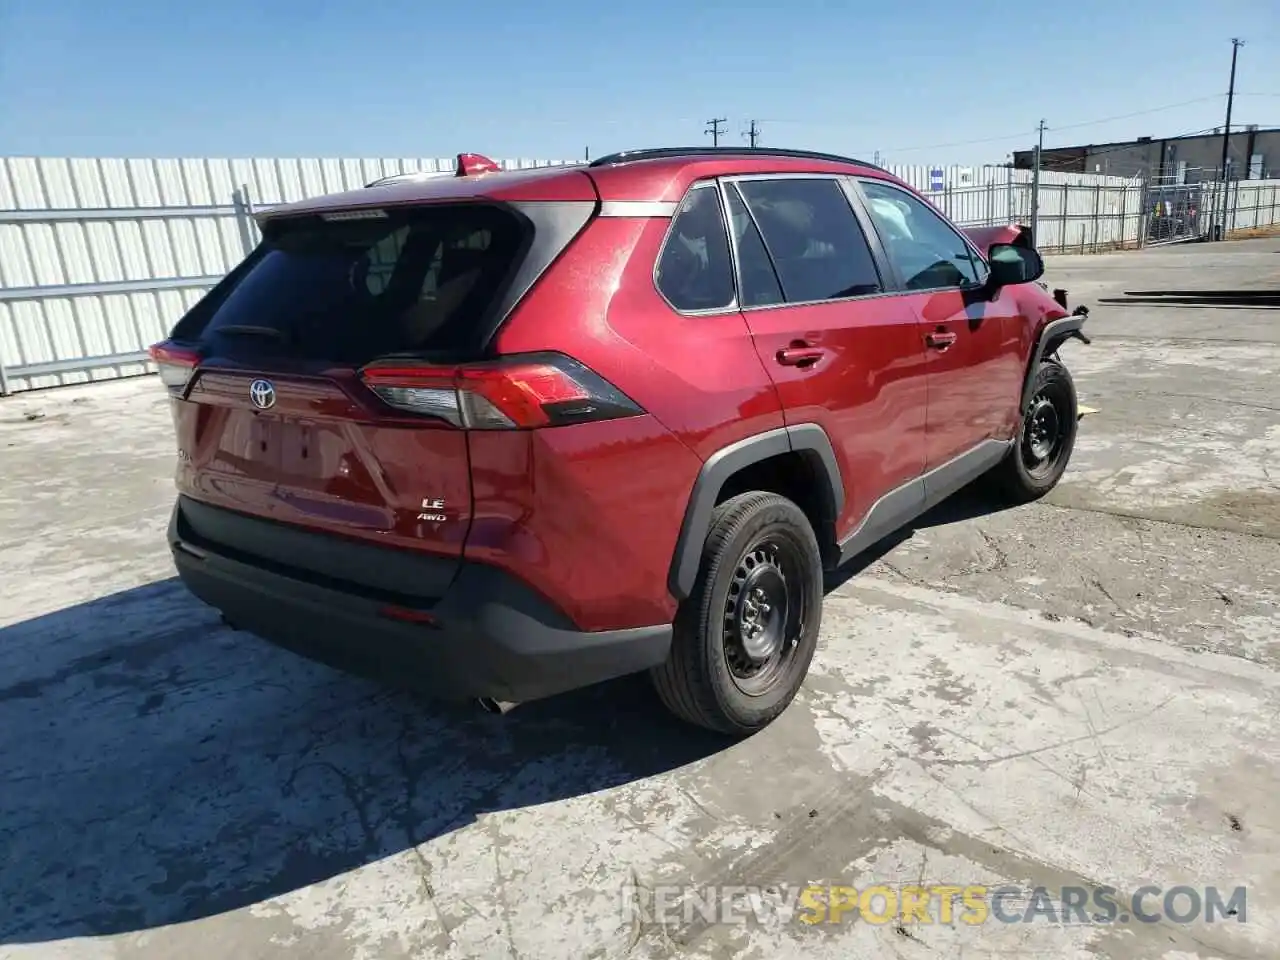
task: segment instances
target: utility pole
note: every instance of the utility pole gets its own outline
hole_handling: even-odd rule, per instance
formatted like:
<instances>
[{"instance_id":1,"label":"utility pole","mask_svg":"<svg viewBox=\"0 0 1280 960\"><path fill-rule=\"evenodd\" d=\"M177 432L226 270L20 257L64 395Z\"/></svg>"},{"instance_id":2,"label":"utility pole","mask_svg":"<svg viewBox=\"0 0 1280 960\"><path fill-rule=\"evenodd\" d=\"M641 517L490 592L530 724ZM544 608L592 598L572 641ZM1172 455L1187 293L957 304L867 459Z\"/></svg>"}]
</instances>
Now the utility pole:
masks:
<instances>
[{"instance_id":1,"label":"utility pole","mask_svg":"<svg viewBox=\"0 0 1280 960\"><path fill-rule=\"evenodd\" d=\"M584 161L590 163L590 151L589 146L584 147Z\"/></svg>"},{"instance_id":2,"label":"utility pole","mask_svg":"<svg viewBox=\"0 0 1280 960\"><path fill-rule=\"evenodd\" d=\"M1228 94L1227 99L1225 123L1223 133L1221 168L1221 177L1223 184L1223 220L1222 235L1225 236L1226 228L1225 218L1226 194L1228 188L1228 175L1231 117L1233 104L1238 50L1245 42L1237 38L1231 38L1233 47ZM1247 156L1244 163L1248 163Z\"/></svg>"},{"instance_id":3,"label":"utility pole","mask_svg":"<svg viewBox=\"0 0 1280 960\"><path fill-rule=\"evenodd\" d=\"M748 129L743 135L749 142L750 147L754 149L757 145L758 140L760 136L760 131L756 121L752 120Z\"/></svg>"},{"instance_id":4,"label":"utility pole","mask_svg":"<svg viewBox=\"0 0 1280 960\"><path fill-rule=\"evenodd\" d=\"M712 137L713 141L713 146L718 146L718 142L721 135L721 126L727 122L727 118L715 118L708 121L708 127L704 132Z\"/></svg>"},{"instance_id":5,"label":"utility pole","mask_svg":"<svg viewBox=\"0 0 1280 960\"><path fill-rule=\"evenodd\" d=\"M874 151L873 161L874 165L878 167L882 167L883 163L880 150Z\"/></svg>"},{"instance_id":6,"label":"utility pole","mask_svg":"<svg viewBox=\"0 0 1280 960\"><path fill-rule=\"evenodd\" d=\"M1037 126L1038 138L1036 147L1033 153L1033 169L1031 207L1031 237L1033 245L1037 245L1039 240L1038 232L1039 212L1039 192L1044 134L1047 128L1046 122L1043 118Z\"/></svg>"}]
</instances>

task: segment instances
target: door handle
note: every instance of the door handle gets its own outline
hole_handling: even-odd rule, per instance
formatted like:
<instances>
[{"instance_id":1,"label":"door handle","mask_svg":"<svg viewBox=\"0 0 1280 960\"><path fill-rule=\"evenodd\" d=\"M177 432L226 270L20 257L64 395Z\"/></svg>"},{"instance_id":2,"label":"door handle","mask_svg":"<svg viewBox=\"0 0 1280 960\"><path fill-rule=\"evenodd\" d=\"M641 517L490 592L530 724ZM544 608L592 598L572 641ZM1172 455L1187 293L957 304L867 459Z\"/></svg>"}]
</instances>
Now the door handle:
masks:
<instances>
[{"instance_id":1,"label":"door handle","mask_svg":"<svg viewBox=\"0 0 1280 960\"><path fill-rule=\"evenodd\" d=\"M953 332L935 331L926 335L925 339L928 346L932 348L944 351L954 345L957 340L957 334Z\"/></svg>"},{"instance_id":2,"label":"door handle","mask_svg":"<svg viewBox=\"0 0 1280 960\"><path fill-rule=\"evenodd\" d=\"M782 365L802 367L811 366L816 363L827 353L823 348L805 345L794 345L785 348L779 349L776 355L777 362Z\"/></svg>"}]
</instances>

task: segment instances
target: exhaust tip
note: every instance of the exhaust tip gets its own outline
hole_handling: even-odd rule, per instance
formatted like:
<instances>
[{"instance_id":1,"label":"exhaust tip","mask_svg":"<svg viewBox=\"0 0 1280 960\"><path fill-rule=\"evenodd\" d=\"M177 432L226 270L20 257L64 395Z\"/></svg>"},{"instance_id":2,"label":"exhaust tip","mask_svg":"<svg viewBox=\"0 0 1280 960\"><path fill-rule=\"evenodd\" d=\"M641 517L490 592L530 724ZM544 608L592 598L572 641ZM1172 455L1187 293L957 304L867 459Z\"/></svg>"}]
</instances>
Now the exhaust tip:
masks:
<instances>
[{"instance_id":1,"label":"exhaust tip","mask_svg":"<svg viewBox=\"0 0 1280 960\"><path fill-rule=\"evenodd\" d=\"M482 697L476 700L481 709L488 713L496 715L501 715L505 714L515 707L518 703L506 701L500 701L492 698Z\"/></svg>"}]
</instances>

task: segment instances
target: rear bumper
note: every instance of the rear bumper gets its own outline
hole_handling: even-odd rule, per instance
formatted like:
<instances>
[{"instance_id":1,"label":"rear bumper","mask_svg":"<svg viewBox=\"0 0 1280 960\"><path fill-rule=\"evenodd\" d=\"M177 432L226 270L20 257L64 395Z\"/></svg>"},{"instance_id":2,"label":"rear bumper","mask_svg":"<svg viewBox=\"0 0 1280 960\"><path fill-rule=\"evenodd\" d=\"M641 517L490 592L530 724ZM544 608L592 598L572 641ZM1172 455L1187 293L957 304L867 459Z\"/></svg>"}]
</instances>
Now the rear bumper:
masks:
<instances>
[{"instance_id":1,"label":"rear bumper","mask_svg":"<svg viewBox=\"0 0 1280 960\"><path fill-rule=\"evenodd\" d=\"M673 631L669 624L602 632L582 632L536 593L505 572L486 565L464 562L441 598L422 612L422 623L387 616L387 602L259 565L196 540L183 525L180 500L169 523L169 541L179 576L193 595L221 611L232 624L285 648L342 670L451 699L485 697L516 702L541 698L650 668L666 660Z\"/></svg>"}]
</instances>

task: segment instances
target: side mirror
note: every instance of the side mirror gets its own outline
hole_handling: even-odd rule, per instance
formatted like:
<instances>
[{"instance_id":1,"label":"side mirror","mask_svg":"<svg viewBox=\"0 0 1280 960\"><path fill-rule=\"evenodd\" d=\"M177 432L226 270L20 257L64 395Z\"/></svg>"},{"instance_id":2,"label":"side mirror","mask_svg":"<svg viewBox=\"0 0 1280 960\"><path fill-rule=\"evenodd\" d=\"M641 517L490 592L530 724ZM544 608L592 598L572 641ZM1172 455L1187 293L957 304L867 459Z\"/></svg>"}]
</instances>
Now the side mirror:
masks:
<instances>
[{"instance_id":1,"label":"side mirror","mask_svg":"<svg viewBox=\"0 0 1280 960\"><path fill-rule=\"evenodd\" d=\"M1038 279L1044 274L1045 268L1043 260L1038 252L1032 248L1004 243L990 245L988 252L988 259L990 267L989 285L993 288L1032 282Z\"/></svg>"}]
</instances>

